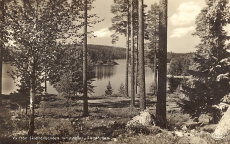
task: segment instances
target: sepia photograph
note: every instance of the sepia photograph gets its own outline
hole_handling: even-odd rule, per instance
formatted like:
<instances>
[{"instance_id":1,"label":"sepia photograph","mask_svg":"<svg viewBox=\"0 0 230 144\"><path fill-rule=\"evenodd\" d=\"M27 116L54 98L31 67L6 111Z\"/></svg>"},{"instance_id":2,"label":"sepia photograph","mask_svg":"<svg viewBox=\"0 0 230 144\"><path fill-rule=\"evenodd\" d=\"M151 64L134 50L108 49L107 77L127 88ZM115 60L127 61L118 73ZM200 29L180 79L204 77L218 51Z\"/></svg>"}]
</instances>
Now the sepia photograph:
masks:
<instances>
[{"instance_id":1,"label":"sepia photograph","mask_svg":"<svg viewBox=\"0 0 230 144\"><path fill-rule=\"evenodd\" d=\"M230 6L230 0L0 0L0 144L137 144L230 144Z\"/></svg>"}]
</instances>

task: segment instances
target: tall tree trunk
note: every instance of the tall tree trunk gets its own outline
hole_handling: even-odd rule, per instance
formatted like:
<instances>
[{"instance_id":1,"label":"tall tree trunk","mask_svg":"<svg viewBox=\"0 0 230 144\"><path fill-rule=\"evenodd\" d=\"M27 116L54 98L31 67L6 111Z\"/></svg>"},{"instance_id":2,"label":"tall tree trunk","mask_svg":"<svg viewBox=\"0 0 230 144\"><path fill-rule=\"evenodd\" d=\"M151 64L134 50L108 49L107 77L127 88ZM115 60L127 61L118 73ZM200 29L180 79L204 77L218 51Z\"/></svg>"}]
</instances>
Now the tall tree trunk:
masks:
<instances>
[{"instance_id":1,"label":"tall tree trunk","mask_svg":"<svg viewBox=\"0 0 230 144\"><path fill-rule=\"evenodd\" d=\"M155 38L154 43L154 93L156 96L157 92L158 85L157 80L157 34L156 36L155 34L154 40ZM156 35L156 30L157 32L156 28L157 24L157 19L155 19L155 33Z\"/></svg>"},{"instance_id":2,"label":"tall tree trunk","mask_svg":"<svg viewBox=\"0 0 230 144\"><path fill-rule=\"evenodd\" d=\"M136 96L138 93L138 77L139 69L138 71L139 67L139 53L138 48L139 50L138 45L138 30L137 28L136 39L136 71L135 80L135 84ZM137 12L138 14L138 10L137 8Z\"/></svg>"},{"instance_id":3,"label":"tall tree trunk","mask_svg":"<svg viewBox=\"0 0 230 144\"><path fill-rule=\"evenodd\" d=\"M139 85L140 91L139 89L140 99L140 110L142 110L146 109L146 100L145 83L145 73L144 56L144 29L143 12L143 0L139 0L138 13L139 13L139 23L138 40L139 56L139 72L140 70L139 76L140 80L139 78Z\"/></svg>"},{"instance_id":4,"label":"tall tree trunk","mask_svg":"<svg viewBox=\"0 0 230 144\"><path fill-rule=\"evenodd\" d=\"M47 94L47 73L45 69L45 76L44 80L45 86L45 94Z\"/></svg>"},{"instance_id":5,"label":"tall tree trunk","mask_svg":"<svg viewBox=\"0 0 230 144\"><path fill-rule=\"evenodd\" d=\"M4 45L4 36L3 34L5 22L5 0L2 0L1 5L1 11L2 15L1 16L1 37L0 42L1 40L0 45L0 51L1 49L0 54L0 107L2 107L2 69L3 57L3 53L4 47L3 49Z\"/></svg>"},{"instance_id":6,"label":"tall tree trunk","mask_svg":"<svg viewBox=\"0 0 230 144\"><path fill-rule=\"evenodd\" d=\"M34 133L35 126L34 125L34 109L35 93L35 83L36 79L35 68L36 64L35 66L34 60L33 60L31 72L30 85L30 118L29 125L28 136L32 136Z\"/></svg>"},{"instance_id":7,"label":"tall tree trunk","mask_svg":"<svg viewBox=\"0 0 230 144\"><path fill-rule=\"evenodd\" d=\"M134 46L134 20L133 16L134 10L133 0L131 0L131 101L130 106L133 107L135 106L135 86L134 88L135 84L135 77L134 73L135 69L134 58L135 51Z\"/></svg>"},{"instance_id":8,"label":"tall tree trunk","mask_svg":"<svg viewBox=\"0 0 230 144\"><path fill-rule=\"evenodd\" d=\"M135 84L136 96L138 93L138 89L137 91L138 87L138 71L139 73L138 69L139 65L139 63L138 59L139 61L138 56L138 35L136 41L137 41L136 48L136 73L135 80Z\"/></svg>"},{"instance_id":9,"label":"tall tree trunk","mask_svg":"<svg viewBox=\"0 0 230 144\"><path fill-rule=\"evenodd\" d=\"M156 96L157 92L158 85L157 78L157 73L158 75L157 68L157 53L156 48L155 46L154 59L154 93Z\"/></svg>"},{"instance_id":10,"label":"tall tree trunk","mask_svg":"<svg viewBox=\"0 0 230 144\"><path fill-rule=\"evenodd\" d=\"M167 76L166 78L167 66L167 0L160 0L160 18L159 29L160 33L159 40L159 53L158 57L159 61L158 74L158 91L157 96L156 115L156 125L161 127L164 128L166 127L166 84Z\"/></svg>"},{"instance_id":11,"label":"tall tree trunk","mask_svg":"<svg viewBox=\"0 0 230 144\"><path fill-rule=\"evenodd\" d=\"M127 35L127 41L126 39L127 43L126 56L126 70L125 85L125 92L127 97L129 97L129 77L128 79L129 75L129 52L130 46L129 48L130 44L129 40L130 36L130 30L129 23L130 23L129 19L130 15L129 10L129 0L126 1L128 1L128 5L127 20L127 33L126 31Z\"/></svg>"},{"instance_id":12,"label":"tall tree trunk","mask_svg":"<svg viewBox=\"0 0 230 144\"><path fill-rule=\"evenodd\" d=\"M88 103L87 88L87 0L84 0L85 11L84 16L84 37L83 52L83 116L85 117L89 116L88 107Z\"/></svg>"}]
</instances>

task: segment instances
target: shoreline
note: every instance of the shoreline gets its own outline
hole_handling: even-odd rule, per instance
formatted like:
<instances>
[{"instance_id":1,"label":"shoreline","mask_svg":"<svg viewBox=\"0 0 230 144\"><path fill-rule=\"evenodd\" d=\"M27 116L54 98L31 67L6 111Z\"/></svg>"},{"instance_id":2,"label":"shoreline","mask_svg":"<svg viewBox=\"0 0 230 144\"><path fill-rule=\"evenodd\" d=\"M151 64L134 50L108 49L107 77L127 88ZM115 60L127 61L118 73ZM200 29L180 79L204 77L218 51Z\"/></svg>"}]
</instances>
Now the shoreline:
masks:
<instances>
[{"instance_id":1,"label":"shoreline","mask_svg":"<svg viewBox=\"0 0 230 144\"><path fill-rule=\"evenodd\" d=\"M177 78L191 78L191 76L182 76L178 75L180 76L167 75L167 78L172 78L170 77Z\"/></svg>"}]
</instances>

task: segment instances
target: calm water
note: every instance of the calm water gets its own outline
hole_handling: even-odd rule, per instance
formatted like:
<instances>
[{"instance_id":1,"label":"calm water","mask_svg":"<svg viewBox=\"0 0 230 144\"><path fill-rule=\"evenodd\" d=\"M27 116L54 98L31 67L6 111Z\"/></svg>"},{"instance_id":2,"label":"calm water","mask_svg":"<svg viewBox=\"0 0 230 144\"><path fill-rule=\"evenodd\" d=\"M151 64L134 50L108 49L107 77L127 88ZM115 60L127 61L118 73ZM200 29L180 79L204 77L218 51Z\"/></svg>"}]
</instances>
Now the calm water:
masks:
<instances>
[{"instance_id":1,"label":"calm water","mask_svg":"<svg viewBox=\"0 0 230 144\"><path fill-rule=\"evenodd\" d=\"M125 85L125 81L126 65L126 60L117 60L117 63L120 65L110 66L95 66L96 78L93 84L98 87L95 88L95 93L92 95L100 95L104 94L109 81L110 81L111 85L113 89L113 93L117 93L119 88L121 84ZM145 67L145 72L146 88L146 92L149 92L149 88L152 82L153 83L154 81L154 76L152 71L149 67Z\"/></svg>"},{"instance_id":2,"label":"calm water","mask_svg":"<svg viewBox=\"0 0 230 144\"><path fill-rule=\"evenodd\" d=\"M95 69L96 76L95 80L93 83L94 86L96 86L95 89L95 93L91 95L102 95L105 93L106 87L109 81L110 81L111 85L113 89L113 93L117 93L119 88L122 82L125 86L125 82L126 60L118 60L116 61L120 64L119 65L111 66L95 66L94 71ZM3 64L3 94L8 94L11 92L16 91L17 88L16 85L13 80L7 73L7 71L9 71L13 70L13 67L10 66L10 64ZM154 81L153 73L151 69L147 67L145 67L146 79L145 77L146 83L146 92L149 92L149 88L150 86ZM51 86L48 83L48 93L57 94L56 90Z\"/></svg>"}]
</instances>

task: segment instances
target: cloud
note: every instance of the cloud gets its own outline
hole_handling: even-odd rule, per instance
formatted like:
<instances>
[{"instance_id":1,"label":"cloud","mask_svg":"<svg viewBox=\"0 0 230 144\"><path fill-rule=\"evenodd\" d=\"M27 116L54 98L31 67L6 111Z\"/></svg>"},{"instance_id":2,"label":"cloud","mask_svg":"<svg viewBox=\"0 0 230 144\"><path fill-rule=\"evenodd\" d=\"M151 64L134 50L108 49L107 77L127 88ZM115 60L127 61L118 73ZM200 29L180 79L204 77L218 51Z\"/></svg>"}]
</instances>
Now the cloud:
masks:
<instances>
[{"instance_id":1,"label":"cloud","mask_svg":"<svg viewBox=\"0 0 230 144\"><path fill-rule=\"evenodd\" d=\"M173 38L177 38L185 36L185 35L191 31L195 30L195 27L191 26L192 27L178 28L174 29L171 36L169 37Z\"/></svg>"},{"instance_id":2,"label":"cloud","mask_svg":"<svg viewBox=\"0 0 230 144\"><path fill-rule=\"evenodd\" d=\"M99 30L94 32L94 35L98 37L109 37L112 33L108 28L104 28Z\"/></svg>"},{"instance_id":3,"label":"cloud","mask_svg":"<svg viewBox=\"0 0 230 144\"><path fill-rule=\"evenodd\" d=\"M196 17L200 12L201 8L193 2L183 2L185 3L181 3L179 7L177 9L177 13L173 14L170 18L169 20L173 25L177 25L178 26L190 24L195 21Z\"/></svg>"}]
</instances>

